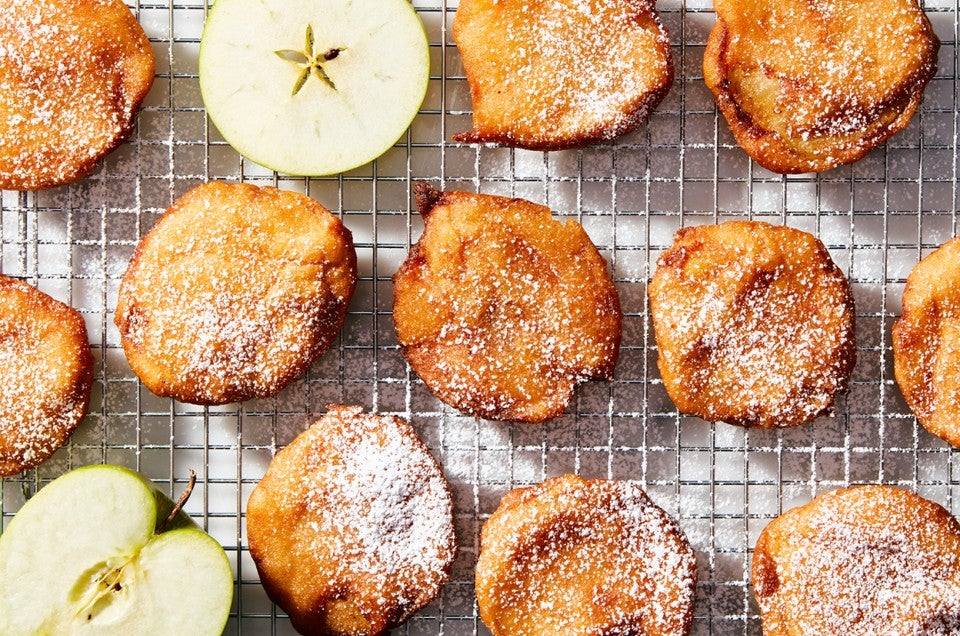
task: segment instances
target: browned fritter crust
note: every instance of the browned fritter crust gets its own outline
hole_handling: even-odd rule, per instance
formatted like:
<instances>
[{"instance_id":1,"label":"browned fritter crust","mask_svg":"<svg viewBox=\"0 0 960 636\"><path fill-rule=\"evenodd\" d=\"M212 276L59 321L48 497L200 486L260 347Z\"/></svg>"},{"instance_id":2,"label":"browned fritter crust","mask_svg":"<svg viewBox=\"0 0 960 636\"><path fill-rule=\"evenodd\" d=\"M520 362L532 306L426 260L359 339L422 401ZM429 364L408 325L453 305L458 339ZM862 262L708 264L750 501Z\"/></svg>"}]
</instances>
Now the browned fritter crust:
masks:
<instances>
[{"instance_id":1,"label":"browned fritter crust","mask_svg":"<svg viewBox=\"0 0 960 636\"><path fill-rule=\"evenodd\" d=\"M772 521L761 533L754 552L752 569L753 587L761 612L764 636L844 635L851 636L901 635L906 636L946 636L960 633L960 525L944 508L912 493L887 486L862 486L828 492Z\"/></svg>"},{"instance_id":2,"label":"browned fritter crust","mask_svg":"<svg viewBox=\"0 0 960 636\"><path fill-rule=\"evenodd\" d=\"M128 7L120 0L0 0L0 189L36 190L70 183L88 174L99 160L120 144L133 128L136 112L154 81L155 61L148 38Z\"/></svg>"},{"instance_id":3,"label":"browned fritter crust","mask_svg":"<svg viewBox=\"0 0 960 636\"><path fill-rule=\"evenodd\" d=\"M897 382L908 404L920 423L930 432L955 446L960 447L960 237L951 240L922 260L909 275L903 295L903 316L893 325L894 370Z\"/></svg>"},{"instance_id":4,"label":"browned fritter crust","mask_svg":"<svg viewBox=\"0 0 960 636\"><path fill-rule=\"evenodd\" d=\"M411 367L438 398L466 413L490 419L538 422L562 415L579 381L611 378L619 350L622 316L617 292L605 262L581 226L573 220L554 221L548 208L524 200L458 192L441 193L418 183L418 202L427 227L394 277L394 319L400 348Z\"/></svg>"},{"instance_id":5,"label":"browned fritter crust","mask_svg":"<svg viewBox=\"0 0 960 636\"><path fill-rule=\"evenodd\" d=\"M273 396L301 374L332 344L344 321L357 277L356 256L350 233L337 218L317 202L301 194L268 187L211 182L193 189L173 204L138 245L121 284L115 319L130 367L154 394L196 404L212 405Z\"/></svg>"},{"instance_id":6,"label":"browned fritter crust","mask_svg":"<svg viewBox=\"0 0 960 636\"><path fill-rule=\"evenodd\" d=\"M808 422L831 408L836 394L844 389L855 364L854 302L848 283L819 240L801 230L751 221L733 221L714 226L687 227L678 231L673 245L661 256L649 288L652 318L659 352L658 364L667 392L680 411L712 421L771 428L793 426Z\"/></svg>"},{"instance_id":7,"label":"browned fritter crust","mask_svg":"<svg viewBox=\"0 0 960 636\"><path fill-rule=\"evenodd\" d=\"M60 448L81 422L88 408L93 377L93 361L83 317L79 312L21 281L0 274L0 476L13 475L38 465Z\"/></svg>"},{"instance_id":8,"label":"browned fritter crust","mask_svg":"<svg viewBox=\"0 0 960 636\"><path fill-rule=\"evenodd\" d=\"M331 405L327 414L276 455L266 474L251 494L247 507L248 544L263 585L271 599L288 613L295 628L302 634L325 636L380 636L435 598L447 580L456 552L452 499L441 469L409 423L394 417L364 414L361 408Z\"/></svg>"},{"instance_id":9,"label":"browned fritter crust","mask_svg":"<svg viewBox=\"0 0 960 636\"><path fill-rule=\"evenodd\" d=\"M703 62L705 79L738 144L763 167L779 173L818 172L857 160L907 125L921 102L923 89L935 72L939 42L928 19L915 0L714 0L718 20L709 36Z\"/></svg>"},{"instance_id":10,"label":"browned fritter crust","mask_svg":"<svg viewBox=\"0 0 960 636\"><path fill-rule=\"evenodd\" d=\"M530 149L553 150L578 147L614 138L637 128L666 95L673 81L673 65L669 40L650 0L461 0L452 29L471 91L473 106L473 131L454 136L455 140L466 143L489 142Z\"/></svg>"},{"instance_id":11,"label":"browned fritter crust","mask_svg":"<svg viewBox=\"0 0 960 636\"><path fill-rule=\"evenodd\" d=\"M634 483L608 480L584 480L574 475L552 478L537 486L509 491L481 531L481 550L476 569L476 590L481 618L494 636L607 636L617 635L678 636L688 632L692 622L697 573L695 553L678 525Z\"/></svg>"}]
</instances>

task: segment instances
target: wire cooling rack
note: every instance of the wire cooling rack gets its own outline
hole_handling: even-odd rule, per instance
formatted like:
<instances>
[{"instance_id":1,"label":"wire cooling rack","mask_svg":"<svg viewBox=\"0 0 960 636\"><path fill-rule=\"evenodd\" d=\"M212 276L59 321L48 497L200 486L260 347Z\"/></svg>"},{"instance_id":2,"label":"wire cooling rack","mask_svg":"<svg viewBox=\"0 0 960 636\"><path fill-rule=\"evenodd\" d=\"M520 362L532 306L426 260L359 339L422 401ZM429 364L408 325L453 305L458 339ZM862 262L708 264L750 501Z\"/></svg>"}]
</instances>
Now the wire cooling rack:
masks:
<instances>
[{"instance_id":1,"label":"wire cooling rack","mask_svg":"<svg viewBox=\"0 0 960 636\"><path fill-rule=\"evenodd\" d=\"M669 95L640 130L615 142L578 151L543 153L461 146L448 140L470 125L470 99L450 30L457 3L415 2L431 40L432 77L426 102L407 135L377 162L332 179L284 178L240 159L205 117L196 75L199 41L207 6L203 0L130 3L151 39L157 58L157 77L132 138L104 161L92 176L72 186L38 193L2 192L2 269L77 307L85 316L97 365L91 411L68 445L37 470L3 481L0 502L4 525L37 487L73 467L106 461L138 469L171 493L180 493L193 467L200 479L186 510L226 548L236 574L235 602L226 633L293 634L287 618L266 599L247 549L243 507L273 454L336 401L410 419L444 467L455 496L460 555L442 597L411 619L398 634L488 634L477 617L472 580L480 527L508 489L564 473L641 480L655 501L676 517L696 548L701 572L693 634L761 634L749 583L750 552L760 530L776 515L828 489L858 483L883 483L910 488L960 514L960 461L956 452L918 427L893 381L890 327L898 315L904 279L921 256L958 234L958 9L956 0L926 0L927 11L942 42L938 72L909 128L860 162L821 174L784 177L755 166L735 144L702 81L701 58L713 17L711 0L661 0L659 8L672 40L678 77ZM423 227L411 205L412 182L423 179L438 187L526 197L580 221L611 264L625 313L623 344L614 382L583 385L567 416L545 425L515 425L465 418L439 403L406 367L396 345L391 316L393 274ZM207 409L156 398L140 385L125 361L112 320L119 281L136 244L171 202L193 186L213 179L240 180L306 192L340 215L356 239L361 279L340 339L306 375L274 399ZM857 309L858 359L849 392L837 402L836 413L805 426L783 431L746 430L678 415L660 383L645 283L678 227L746 217L791 225L819 235L852 283Z\"/></svg>"}]
</instances>

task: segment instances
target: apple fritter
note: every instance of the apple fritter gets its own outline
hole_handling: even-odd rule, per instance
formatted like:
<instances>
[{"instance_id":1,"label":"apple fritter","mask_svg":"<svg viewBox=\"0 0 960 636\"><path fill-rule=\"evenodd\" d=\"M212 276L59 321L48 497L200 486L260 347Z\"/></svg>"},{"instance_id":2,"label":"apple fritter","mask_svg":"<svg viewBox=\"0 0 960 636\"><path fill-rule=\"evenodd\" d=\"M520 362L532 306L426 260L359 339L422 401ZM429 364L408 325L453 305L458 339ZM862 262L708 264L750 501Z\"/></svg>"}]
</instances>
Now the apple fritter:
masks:
<instances>
[{"instance_id":1,"label":"apple fritter","mask_svg":"<svg viewBox=\"0 0 960 636\"><path fill-rule=\"evenodd\" d=\"M132 129L136 113L154 81L155 60L147 36L125 3L120 0L0 0L0 189L36 190L70 183L88 174L99 160L119 145Z\"/></svg>"},{"instance_id":2,"label":"apple fritter","mask_svg":"<svg viewBox=\"0 0 960 636\"><path fill-rule=\"evenodd\" d=\"M459 192L441 193L423 184L417 184L418 207L427 227L395 276L394 318L398 340L407 362L438 398L463 412L490 419L537 422L560 416L571 400L575 386L586 379L610 379L618 355L622 320L618 294L604 260L581 226L573 220L553 221L549 208L523 200Z\"/></svg>"},{"instance_id":3,"label":"apple fritter","mask_svg":"<svg viewBox=\"0 0 960 636\"><path fill-rule=\"evenodd\" d=\"M678 231L673 245L661 256L648 290L659 356L658 364L667 392L680 411L712 421L769 428L795 426L812 420L832 407L836 394L844 389L855 364L854 304L848 283L820 241L806 232L760 222L733 221L714 226L687 227Z\"/></svg>"},{"instance_id":4,"label":"apple fritter","mask_svg":"<svg viewBox=\"0 0 960 636\"><path fill-rule=\"evenodd\" d=\"M857 636L893 635L912 636L954 635L960 633L960 525L943 507L910 492L886 486L863 486L828 492L772 521L761 533L753 555L752 578L765 636L793 636L811 634Z\"/></svg>"},{"instance_id":5,"label":"apple fritter","mask_svg":"<svg viewBox=\"0 0 960 636\"><path fill-rule=\"evenodd\" d=\"M93 376L93 359L89 347L84 319L79 312L21 281L0 274L0 476L9 476L39 465L63 445L82 420L88 408Z\"/></svg>"},{"instance_id":6,"label":"apple fritter","mask_svg":"<svg viewBox=\"0 0 960 636\"><path fill-rule=\"evenodd\" d=\"M323 206L304 195L275 188L212 182L193 189L173 204L138 245L121 284L115 319L130 367L154 394L196 404L212 405L273 396L304 372L332 344L344 321L357 277L356 256L349 230Z\"/></svg>"},{"instance_id":7,"label":"apple fritter","mask_svg":"<svg viewBox=\"0 0 960 636\"><path fill-rule=\"evenodd\" d=\"M364 414L361 408L330 404L328 413L275 456L265 476L251 494L246 510L250 552L269 597L288 613L295 628L302 634L325 636L381 636L435 598L445 583L456 552L452 499L441 469L409 423L394 417Z\"/></svg>"},{"instance_id":8,"label":"apple fritter","mask_svg":"<svg viewBox=\"0 0 960 636\"><path fill-rule=\"evenodd\" d=\"M584 146L626 134L644 122L652 109L665 97L673 81L673 64L668 36L654 9L654 0L461 0L454 20L453 33L471 91L473 103L473 130L453 137L464 143L493 143L529 149L554 150Z\"/></svg>"},{"instance_id":9,"label":"apple fritter","mask_svg":"<svg viewBox=\"0 0 960 636\"><path fill-rule=\"evenodd\" d=\"M915 0L715 0L717 21L709 37L704 58L704 77L738 144L763 167L779 173L818 172L857 160L906 126L921 102L923 89L935 72L939 42L929 21Z\"/></svg>"},{"instance_id":10,"label":"apple fritter","mask_svg":"<svg viewBox=\"0 0 960 636\"><path fill-rule=\"evenodd\" d=\"M494 636L584 636L640 634L647 636L682 635L690 630L697 576L695 553L678 525L634 483L608 480L584 480L571 474L553 478L537 486L509 491L482 529L480 554L476 569L476 590L481 618Z\"/></svg>"},{"instance_id":11,"label":"apple fritter","mask_svg":"<svg viewBox=\"0 0 960 636\"><path fill-rule=\"evenodd\" d=\"M893 327L894 369L897 382L908 404L920 422L929 432L960 448L960 236L948 242L922 260L909 275L903 294L903 314Z\"/></svg>"}]
</instances>

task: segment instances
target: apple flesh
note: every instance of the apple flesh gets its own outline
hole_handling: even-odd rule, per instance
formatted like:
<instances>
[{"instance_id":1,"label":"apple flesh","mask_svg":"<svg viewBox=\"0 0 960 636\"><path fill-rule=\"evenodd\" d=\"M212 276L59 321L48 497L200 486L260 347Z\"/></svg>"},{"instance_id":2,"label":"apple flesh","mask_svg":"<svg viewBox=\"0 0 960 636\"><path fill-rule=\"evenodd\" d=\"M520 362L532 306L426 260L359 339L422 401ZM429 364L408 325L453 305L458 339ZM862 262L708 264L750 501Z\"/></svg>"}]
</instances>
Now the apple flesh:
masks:
<instances>
[{"instance_id":1,"label":"apple flesh","mask_svg":"<svg viewBox=\"0 0 960 636\"><path fill-rule=\"evenodd\" d=\"M175 505L135 472L116 466L90 466L67 473L43 488L21 508L0 537L0 634L99 634L148 635L165 634L220 635L228 618L233 593L233 579L230 565L222 547L179 510L170 523L165 522Z\"/></svg>"},{"instance_id":2,"label":"apple flesh","mask_svg":"<svg viewBox=\"0 0 960 636\"><path fill-rule=\"evenodd\" d=\"M275 171L302 176L317 176L339 173L367 163L386 152L405 132L424 100L429 80L429 43L419 18L408 0L216 0L204 26L199 55L199 82L207 113L227 142L242 155Z\"/></svg>"}]
</instances>

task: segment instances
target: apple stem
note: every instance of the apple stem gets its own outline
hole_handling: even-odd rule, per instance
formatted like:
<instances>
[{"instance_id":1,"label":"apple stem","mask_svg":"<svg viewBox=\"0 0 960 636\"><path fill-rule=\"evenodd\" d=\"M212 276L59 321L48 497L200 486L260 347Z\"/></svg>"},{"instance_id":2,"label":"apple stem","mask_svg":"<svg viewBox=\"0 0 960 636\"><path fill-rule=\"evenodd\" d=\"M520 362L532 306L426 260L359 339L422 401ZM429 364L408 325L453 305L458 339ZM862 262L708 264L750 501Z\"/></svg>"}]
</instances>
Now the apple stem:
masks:
<instances>
[{"instance_id":1,"label":"apple stem","mask_svg":"<svg viewBox=\"0 0 960 636\"><path fill-rule=\"evenodd\" d=\"M190 468L189 475L189 481L187 486L181 495L168 516L159 527L157 531L158 534L162 533L182 509L191 495L196 483L196 474L194 470Z\"/></svg>"}]
</instances>

